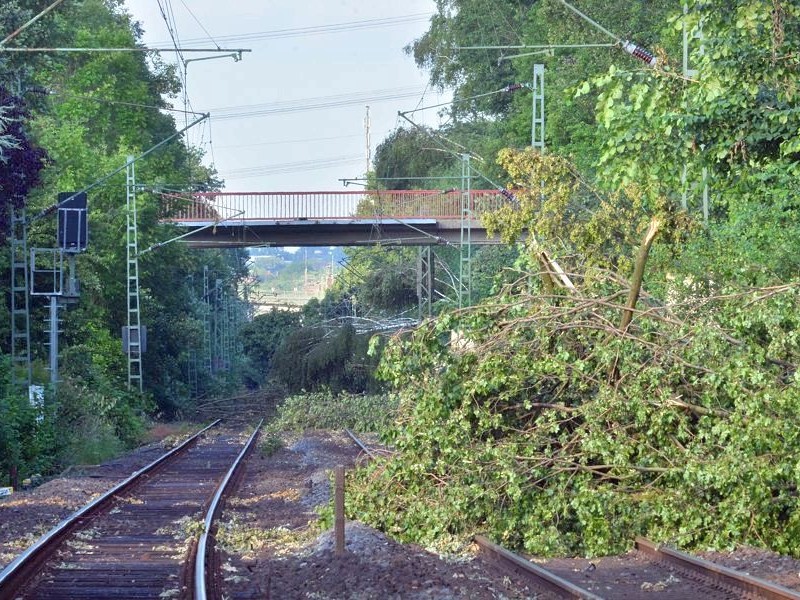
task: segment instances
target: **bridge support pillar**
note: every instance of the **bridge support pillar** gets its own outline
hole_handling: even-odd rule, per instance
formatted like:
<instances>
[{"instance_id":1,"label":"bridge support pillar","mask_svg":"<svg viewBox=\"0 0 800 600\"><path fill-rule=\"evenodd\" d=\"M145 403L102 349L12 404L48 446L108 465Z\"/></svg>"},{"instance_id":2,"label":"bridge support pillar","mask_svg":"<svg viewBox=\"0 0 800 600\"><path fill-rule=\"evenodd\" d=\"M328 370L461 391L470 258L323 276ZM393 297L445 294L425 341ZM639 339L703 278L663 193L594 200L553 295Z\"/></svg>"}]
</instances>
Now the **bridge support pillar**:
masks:
<instances>
[{"instance_id":1,"label":"bridge support pillar","mask_svg":"<svg viewBox=\"0 0 800 600\"><path fill-rule=\"evenodd\" d=\"M419 319L421 320L432 316L432 311L434 284L434 255L431 245L419 247L417 265L417 290L419 313Z\"/></svg>"}]
</instances>

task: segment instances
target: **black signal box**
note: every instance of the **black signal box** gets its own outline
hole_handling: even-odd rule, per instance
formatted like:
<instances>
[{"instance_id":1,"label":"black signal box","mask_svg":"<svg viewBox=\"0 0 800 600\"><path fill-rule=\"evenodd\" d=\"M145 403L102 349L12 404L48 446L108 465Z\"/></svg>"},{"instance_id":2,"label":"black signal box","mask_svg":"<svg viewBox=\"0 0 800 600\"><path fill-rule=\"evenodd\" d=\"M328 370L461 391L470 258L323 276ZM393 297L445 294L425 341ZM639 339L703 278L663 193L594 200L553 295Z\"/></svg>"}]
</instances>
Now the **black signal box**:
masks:
<instances>
[{"instance_id":1,"label":"black signal box","mask_svg":"<svg viewBox=\"0 0 800 600\"><path fill-rule=\"evenodd\" d=\"M58 247L66 252L79 253L86 250L88 240L87 197L86 193L63 192L58 194Z\"/></svg>"}]
</instances>

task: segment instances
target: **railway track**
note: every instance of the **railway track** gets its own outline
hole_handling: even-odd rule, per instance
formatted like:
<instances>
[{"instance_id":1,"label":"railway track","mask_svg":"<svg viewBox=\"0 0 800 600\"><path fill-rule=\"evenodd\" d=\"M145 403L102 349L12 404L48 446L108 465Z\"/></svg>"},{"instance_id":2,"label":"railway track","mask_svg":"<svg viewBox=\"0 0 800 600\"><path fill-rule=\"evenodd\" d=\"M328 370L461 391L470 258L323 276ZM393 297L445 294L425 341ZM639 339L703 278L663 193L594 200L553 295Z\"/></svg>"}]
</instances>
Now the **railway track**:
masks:
<instances>
[{"instance_id":1,"label":"railway track","mask_svg":"<svg viewBox=\"0 0 800 600\"><path fill-rule=\"evenodd\" d=\"M537 587L562 598L593 600L611 599L662 598L676 599L693 598L732 600L743 598L769 600L800 600L800 593L775 584L652 542L642 537L636 539L636 553L623 557L627 562L606 566L589 562L590 568L579 569L571 568L552 569L533 563L491 542L483 536L476 536L474 540L483 553L508 570L527 577ZM652 581L641 581L641 575Z\"/></svg>"},{"instance_id":2,"label":"railway track","mask_svg":"<svg viewBox=\"0 0 800 600\"><path fill-rule=\"evenodd\" d=\"M636 553L625 557L630 562L621 568L617 563L608 569L618 571L608 576L602 572L604 565L598 566L591 562L583 569L569 568L551 569L532 562L492 542L488 538L478 535L473 539L483 555L496 565L526 579L545 594L561 598L589 600L651 598L695 598L731 600L741 598L769 600L800 600L800 593L776 584L652 542L639 536L635 541ZM344 431L371 460L376 455L351 430ZM632 576L635 571L656 582L642 581ZM679 590L675 584L682 584Z\"/></svg>"},{"instance_id":3,"label":"railway track","mask_svg":"<svg viewBox=\"0 0 800 600\"><path fill-rule=\"evenodd\" d=\"M0 572L0 598L64 600L159 598L172 599L213 597L215 574L213 544L214 521L228 485L235 477L237 468L253 445L260 425L244 444L238 435L218 432L216 421L113 488L60 523Z\"/></svg>"}]
</instances>

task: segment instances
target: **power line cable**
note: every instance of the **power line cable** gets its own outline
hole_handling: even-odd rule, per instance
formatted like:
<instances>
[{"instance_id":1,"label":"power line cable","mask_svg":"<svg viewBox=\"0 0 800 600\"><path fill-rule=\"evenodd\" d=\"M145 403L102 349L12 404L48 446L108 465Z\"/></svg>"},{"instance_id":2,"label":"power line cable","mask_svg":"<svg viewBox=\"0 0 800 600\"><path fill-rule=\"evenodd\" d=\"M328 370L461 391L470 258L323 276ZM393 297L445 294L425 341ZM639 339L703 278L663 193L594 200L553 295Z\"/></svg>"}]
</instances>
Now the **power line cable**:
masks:
<instances>
[{"instance_id":1,"label":"power line cable","mask_svg":"<svg viewBox=\"0 0 800 600\"><path fill-rule=\"evenodd\" d=\"M409 88L400 88L396 91L388 90L362 93L356 94L311 98L282 102L277 102L272 104L252 105L251 110L242 110L248 107L233 107L217 109L214 113L217 120L226 120L274 115L344 107L367 103L375 103L414 97L419 96L419 89L414 87L414 91L402 91Z\"/></svg>"},{"instance_id":2,"label":"power line cable","mask_svg":"<svg viewBox=\"0 0 800 600\"><path fill-rule=\"evenodd\" d=\"M283 163L223 171L221 173L227 179L241 179L269 175L293 173L293 172L319 170L335 166L354 163L363 158L361 155L350 155L324 159L308 160Z\"/></svg>"},{"instance_id":3,"label":"power line cable","mask_svg":"<svg viewBox=\"0 0 800 600\"><path fill-rule=\"evenodd\" d=\"M180 61L184 61L184 58L180 51L176 33L174 30L166 9L161 0L156 0L161 15L166 25L168 33L169 33L173 47Z\"/></svg>"},{"instance_id":4,"label":"power line cable","mask_svg":"<svg viewBox=\"0 0 800 600\"><path fill-rule=\"evenodd\" d=\"M181 86L183 94L183 101L185 114L188 113L187 82L187 78L185 64L185 59L180 50L180 46L176 28L173 25L175 20L171 18L171 10L169 0L164 0L163 5L161 0L156 0L162 18L165 23L173 45L176 55L176 61L179 65L184 63L184 70L178 69L178 72L181 79Z\"/></svg>"},{"instance_id":5,"label":"power line cable","mask_svg":"<svg viewBox=\"0 0 800 600\"><path fill-rule=\"evenodd\" d=\"M411 15L345 22L326 25L313 26L272 30L233 35L220 36L216 39L222 42L241 41L256 41L274 39L281 39L347 32L356 30L371 29L398 25L426 20L433 13L416 13ZM203 37L184 40L188 43L203 41Z\"/></svg>"},{"instance_id":6,"label":"power line cable","mask_svg":"<svg viewBox=\"0 0 800 600\"><path fill-rule=\"evenodd\" d=\"M277 145L286 145L298 143L304 143L340 140L362 138L362 134L354 134L350 135L346 135L323 137L308 138L298 139L278 140L267 142L263 142L251 144L239 144L216 146L220 149L259 147Z\"/></svg>"},{"instance_id":7,"label":"power line cable","mask_svg":"<svg viewBox=\"0 0 800 600\"><path fill-rule=\"evenodd\" d=\"M357 91L353 91L345 93L294 99L264 103L218 107L211 109L218 116L222 113L238 112L244 110L256 110L264 108L270 108L287 106L291 107L301 104L314 103L323 101L354 100L365 101L375 96L389 94L410 92L419 93L419 86L405 86L397 88L386 88L374 90Z\"/></svg>"},{"instance_id":8,"label":"power line cable","mask_svg":"<svg viewBox=\"0 0 800 600\"><path fill-rule=\"evenodd\" d=\"M184 0L180 0L183 5L195 21L206 34L209 40L219 49L221 47L194 13Z\"/></svg>"},{"instance_id":9,"label":"power line cable","mask_svg":"<svg viewBox=\"0 0 800 600\"><path fill-rule=\"evenodd\" d=\"M346 155L348 156L333 157L325 159L317 159L279 163L268 165L235 169L227 171L228 174L233 175L260 174L269 172L274 170L297 169L302 169L311 166L327 165L337 163L348 162L354 160L359 155Z\"/></svg>"},{"instance_id":10,"label":"power line cable","mask_svg":"<svg viewBox=\"0 0 800 600\"><path fill-rule=\"evenodd\" d=\"M418 107L410 111L406 111L401 114L409 114L425 110L447 106L451 106L498 94L512 92L521 89L530 87L530 84L518 83L516 84L512 84L490 92L487 92L460 99L454 99L448 102L422 107Z\"/></svg>"}]
</instances>

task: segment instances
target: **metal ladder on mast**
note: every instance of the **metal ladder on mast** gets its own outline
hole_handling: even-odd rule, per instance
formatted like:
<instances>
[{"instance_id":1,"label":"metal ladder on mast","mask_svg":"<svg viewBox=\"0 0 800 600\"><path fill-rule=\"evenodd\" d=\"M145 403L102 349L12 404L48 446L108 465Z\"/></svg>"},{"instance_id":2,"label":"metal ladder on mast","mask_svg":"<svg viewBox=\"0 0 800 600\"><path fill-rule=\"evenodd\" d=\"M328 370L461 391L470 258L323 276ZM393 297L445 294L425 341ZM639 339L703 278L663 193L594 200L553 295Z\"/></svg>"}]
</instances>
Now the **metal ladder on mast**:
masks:
<instances>
[{"instance_id":1,"label":"metal ladder on mast","mask_svg":"<svg viewBox=\"0 0 800 600\"><path fill-rule=\"evenodd\" d=\"M137 217L135 183L135 168L133 158L129 156L126 169L127 225L126 231L127 253L127 308L128 344L128 389L138 388L139 392L143 392L141 331L140 324L140 313Z\"/></svg>"},{"instance_id":2,"label":"metal ladder on mast","mask_svg":"<svg viewBox=\"0 0 800 600\"><path fill-rule=\"evenodd\" d=\"M460 309L471 305L472 278L471 265L472 260L471 227L473 215L471 184L471 174L470 157L467 153L462 158L461 206L460 250L458 304Z\"/></svg>"},{"instance_id":3,"label":"metal ladder on mast","mask_svg":"<svg viewBox=\"0 0 800 600\"><path fill-rule=\"evenodd\" d=\"M208 266L204 266L203 273L203 334L203 362L204 370L209 376L213 374L213 356L211 330L211 302L210 297L209 274Z\"/></svg>"},{"instance_id":4,"label":"metal ladder on mast","mask_svg":"<svg viewBox=\"0 0 800 600\"><path fill-rule=\"evenodd\" d=\"M15 387L24 385L26 390L31 385L32 377L30 346L29 278L27 242L27 231L24 210L18 212L12 208L11 217L11 346L12 368L12 383Z\"/></svg>"}]
</instances>

